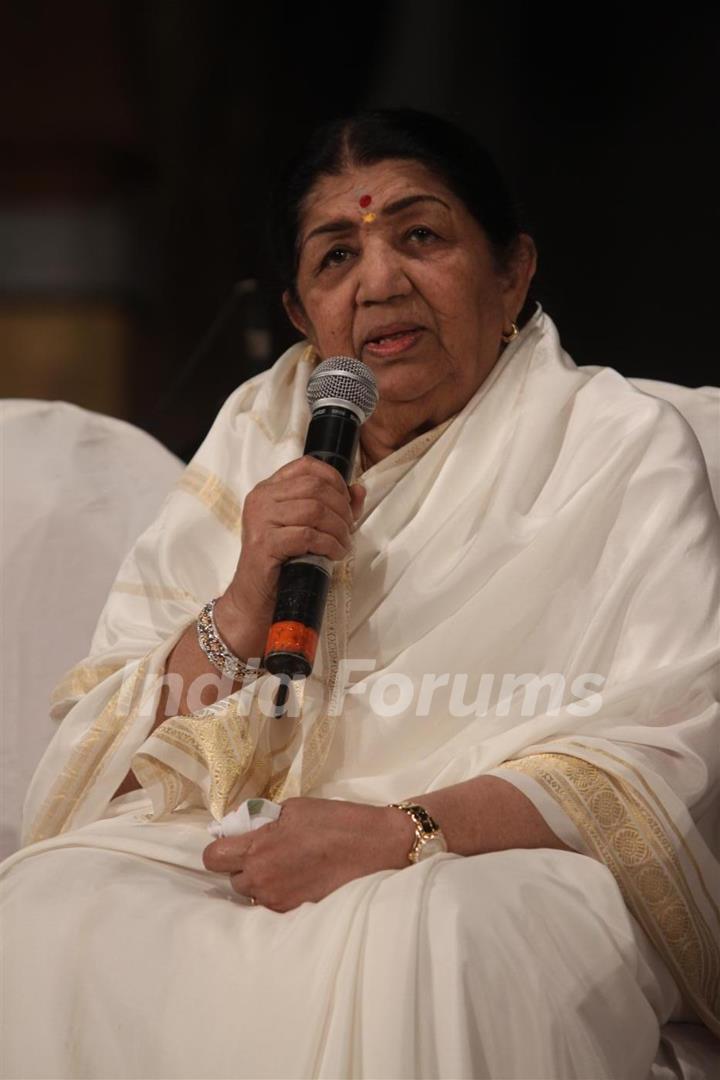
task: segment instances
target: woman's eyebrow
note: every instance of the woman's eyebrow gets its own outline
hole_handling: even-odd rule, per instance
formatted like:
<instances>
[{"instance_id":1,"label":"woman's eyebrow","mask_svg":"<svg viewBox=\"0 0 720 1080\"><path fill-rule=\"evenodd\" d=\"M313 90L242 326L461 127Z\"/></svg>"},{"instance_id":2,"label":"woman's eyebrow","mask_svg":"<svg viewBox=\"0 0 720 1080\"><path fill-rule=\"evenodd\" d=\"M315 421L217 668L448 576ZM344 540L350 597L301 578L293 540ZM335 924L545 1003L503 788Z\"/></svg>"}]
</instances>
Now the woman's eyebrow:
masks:
<instances>
[{"instance_id":1,"label":"woman's eyebrow","mask_svg":"<svg viewBox=\"0 0 720 1080\"><path fill-rule=\"evenodd\" d=\"M351 231L359 222L346 218L344 219L339 219L324 223L309 232L302 242L301 249L312 238L318 235L330 233L338 233Z\"/></svg>"},{"instance_id":2,"label":"woman's eyebrow","mask_svg":"<svg viewBox=\"0 0 720 1080\"><path fill-rule=\"evenodd\" d=\"M442 199L436 196L428 194L415 194L406 196L386 205L380 212L382 216L392 216L420 202L435 202L450 210L449 205ZM311 230L302 242L302 248L312 238L318 235L333 233L349 232L360 223L356 220L344 218L327 222Z\"/></svg>"},{"instance_id":3,"label":"woman's eyebrow","mask_svg":"<svg viewBox=\"0 0 720 1080\"><path fill-rule=\"evenodd\" d=\"M416 194L406 196L391 203L384 207L380 214L389 216L393 215L419 202L435 202L450 210L450 206L442 199L437 196L429 194Z\"/></svg>"}]
</instances>

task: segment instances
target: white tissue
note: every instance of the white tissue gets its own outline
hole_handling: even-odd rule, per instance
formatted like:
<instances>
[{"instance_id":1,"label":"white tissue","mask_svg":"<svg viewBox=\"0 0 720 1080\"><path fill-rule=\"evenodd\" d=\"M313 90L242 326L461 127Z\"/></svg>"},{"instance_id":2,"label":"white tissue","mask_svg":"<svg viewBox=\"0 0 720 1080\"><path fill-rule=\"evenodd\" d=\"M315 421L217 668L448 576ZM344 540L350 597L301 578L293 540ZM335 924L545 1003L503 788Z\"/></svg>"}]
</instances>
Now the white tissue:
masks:
<instances>
[{"instance_id":1,"label":"white tissue","mask_svg":"<svg viewBox=\"0 0 720 1080\"><path fill-rule=\"evenodd\" d=\"M238 809L227 814L219 821L214 821L208 826L208 830L214 838L237 836L256 829L270 822L277 820L280 814L282 807L278 804L262 798L251 798L242 803Z\"/></svg>"}]
</instances>

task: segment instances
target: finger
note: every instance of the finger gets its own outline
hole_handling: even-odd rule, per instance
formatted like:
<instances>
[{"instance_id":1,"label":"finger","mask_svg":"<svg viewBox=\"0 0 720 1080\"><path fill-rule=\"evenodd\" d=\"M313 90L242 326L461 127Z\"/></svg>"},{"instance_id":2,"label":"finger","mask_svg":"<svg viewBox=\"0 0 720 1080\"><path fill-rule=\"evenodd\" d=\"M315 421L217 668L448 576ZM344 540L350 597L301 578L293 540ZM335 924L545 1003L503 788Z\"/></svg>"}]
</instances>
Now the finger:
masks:
<instances>
[{"instance_id":1,"label":"finger","mask_svg":"<svg viewBox=\"0 0 720 1080\"><path fill-rule=\"evenodd\" d=\"M247 873L239 872L230 876L230 881L231 887L238 896L245 897L249 904L255 899Z\"/></svg>"},{"instance_id":2,"label":"finger","mask_svg":"<svg viewBox=\"0 0 720 1080\"><path fill-rule=\"evenodd\" d=\"M304 456L284 465L268 478L268 483L275 483L304 476L312 476L322 479L342 493L347 491L347 486L343 478L337 470L326 462L309 455Z\"/></svg>"},{"instance_id":3,"label":"finger","mask_svg":"<svg viewBox=\"0 0 720 1080\"><path fill-rule=\"evenodd\" d=\"M256 546L266 552L273 552L275 558L287 551L287 537L280 547L270 541L270 533L276 526L309 526L332 535L343 545L349 545L354 522L350 505L350 494L346 488L344 496L324 484L309 479L307 483L292 484L289 490L280 488L275 491L256 489L246 500L243 521L243 540L245 549ZM300 551L291 554L301 554L310 549L303 546ZM332 558L344 557L336 554Z\"/></svg>"},{"instance_id":4,"label":"finger","mask_svg":"<svg viewBox=\"0 0 720 1080\"><path fill-rule=\"evenodd\" d=\"M268 488L265 493L264 509L271 514L273 506L296 499L313 499L319 504L334 510L350 526L353 521L350 492L348 488L343 486L342 490L332 487L318 476L301 476L287 484L278 484Z\"/></svg>"},{"instance_id":5,"label":"finger","mask_svg":"<svg viewBox=\"0 0 720 1080\"><path fill-rule=\"evenodd\" d=\"M314 498L306 499L291 499L278 503L275 508L275 523L284 526L303 526L308 525L321 532L325 532L333 536L342 544L349 545L350 539L351 523L346 515L341 515L333 508Z\"/></svg>"},{"instance_id":6,"label":"finger","mask_svg":"<svg viewBox=\"0 0 720 1080\"><path fill-rule=\"evenodd\" d=\"M240 871L243 858L247 855L252 843L252 837L248 835L220 838L214 841L203 850L203 864L209 871L226 873Z\"/></svg>"},{"instance_id":7,"label":"finger","mask_svg":"<svg viewBox=\"0 0 720 1080\"><path fill-rule=\"evenodd\" d=\"M268 539L268 545L272 559L283 562L289 559L307 554L322 555L333 561L343 561L351 551L351 545L341 543L336 537L309 526L289 526L275 529Z\"/></svg>"},{"instance_id":8,"label":"finger","mask_svg":"<svg viewBox=\"0 0 720 1080\"><path fill-rule=\"evenodd\" d=\"M340 475L336 473L340 484L330 484L325 476L319 476L313 473L302 473L297 476L285 477L283 481L270 484L263 493L266 498L281 502L291 499L318 499L352 521L352 514L350 508L350 491Z\"/></svg>"},{"instance_id":9,"label":"finger","mask_svg":"<svg viewBox=\"0 0 720 1080\"><path fill-rule=\"evenodd\" d=\"M350 486L349 491L351 499L351 512L355 522L362 512L367 494L365 487L362 484L356 483Z\"/></svg>"}]
</instances>

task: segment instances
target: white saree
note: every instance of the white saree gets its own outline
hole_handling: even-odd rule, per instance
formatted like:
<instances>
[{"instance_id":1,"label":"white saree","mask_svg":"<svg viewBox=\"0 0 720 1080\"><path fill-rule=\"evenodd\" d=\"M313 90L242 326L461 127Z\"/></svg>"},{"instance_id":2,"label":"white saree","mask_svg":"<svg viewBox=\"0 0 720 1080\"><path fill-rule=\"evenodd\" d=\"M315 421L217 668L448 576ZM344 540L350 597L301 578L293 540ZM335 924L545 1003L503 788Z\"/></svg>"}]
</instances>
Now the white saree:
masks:
<instances>
[{"instance_id":1,"label":"white saree","mask_svg":"<svg viewBox=\"0 0 720 1080\"><path fill-rule=\"evenodd\" d=\"M170 716L150 735L165 657L205 601L225 590L238 560L242 499L259 481L301 453L308 417L304 386L317 358L301 344L231 396L162 512L123 563L86 659L56 691L54 709L63 722L37 772L26 801L26 848L4 864L5 1077L647 1077L663 1023L673 1016L696 1016L720 1034L720 711L718 705L718 520L697 441L673 407L636 391L611 368L582 372L562 350L553 322L539 309L469 403L455 417L392 454L361 477L368 494L351 555L334 573L316 666L293 718L280 724L266 716L274 681L268 676L190 717ZM574 851L508 851L462 859L451 855L351 882L321 902L283 915L233 902L228 882L202 869L207 823L251 794L281 800L300 793L383 804L490 772L518 785ZM132 763L144 791L110 801Z\"/></svg>"}]
</instances>

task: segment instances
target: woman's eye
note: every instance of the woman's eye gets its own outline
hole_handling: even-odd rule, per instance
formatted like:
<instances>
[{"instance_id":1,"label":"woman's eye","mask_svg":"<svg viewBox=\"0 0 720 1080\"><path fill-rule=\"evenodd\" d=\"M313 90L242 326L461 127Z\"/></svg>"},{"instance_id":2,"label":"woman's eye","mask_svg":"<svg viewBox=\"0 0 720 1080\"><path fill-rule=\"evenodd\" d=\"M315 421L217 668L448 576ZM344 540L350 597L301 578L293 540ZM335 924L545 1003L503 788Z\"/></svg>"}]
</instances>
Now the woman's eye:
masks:
<instances>
[{"instance_id":1,"label":"woman's eye","mask_svg":"<svg viewBox=\"0 0 720 1080\"><path fill-rule=\"evenodd\" d=\"M320 264L320 270L324 269L328 267L340 265L350 253L348 249L341 247L336 247L328 252L323 258Z\"/></svg>"},{"instance_id":2,"label":"woman's eye","mask_svg":"<svg viewBox=\"0 0 720 1080\"><path fill-rule=\"evenodd\" d=\"M408 239L417 239L421 244L437 237L437 234L427 227L419 226L411 229L407 235Z\"/></svg>"}]
</instances>

